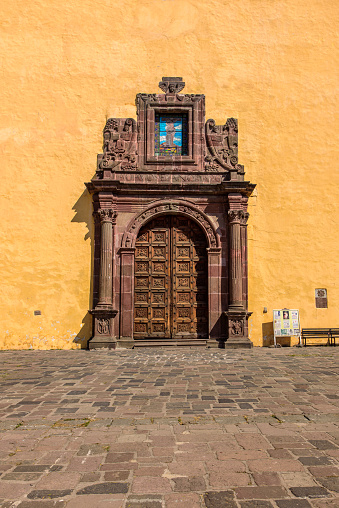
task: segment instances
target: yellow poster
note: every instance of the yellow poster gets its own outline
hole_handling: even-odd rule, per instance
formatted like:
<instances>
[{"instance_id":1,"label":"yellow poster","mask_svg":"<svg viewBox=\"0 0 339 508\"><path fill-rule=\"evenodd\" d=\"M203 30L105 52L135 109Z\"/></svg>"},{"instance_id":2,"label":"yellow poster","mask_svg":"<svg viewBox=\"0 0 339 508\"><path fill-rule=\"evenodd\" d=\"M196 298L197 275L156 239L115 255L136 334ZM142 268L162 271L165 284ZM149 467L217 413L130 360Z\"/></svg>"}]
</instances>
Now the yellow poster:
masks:
<instances>
[{"instance_id":1,"label":"yellow poster","mask_svg":"<svg viewBox=\"0 0 339 508\"><path fill-rule=\"evenodd\" d=\"M300 336L300 327L299 310L293 309L277 309L273 311L274 336Z\"/></svg>"}]
</instances>

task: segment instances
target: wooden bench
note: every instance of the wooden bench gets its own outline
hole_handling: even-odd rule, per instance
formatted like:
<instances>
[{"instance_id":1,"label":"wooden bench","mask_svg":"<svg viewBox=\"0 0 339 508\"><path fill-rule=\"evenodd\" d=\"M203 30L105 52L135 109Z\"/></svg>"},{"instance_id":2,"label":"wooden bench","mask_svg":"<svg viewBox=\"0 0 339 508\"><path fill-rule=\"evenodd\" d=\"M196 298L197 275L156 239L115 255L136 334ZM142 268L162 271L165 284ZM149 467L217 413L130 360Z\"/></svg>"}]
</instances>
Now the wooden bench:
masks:
<instances>
[{"instance_id":1,"label":"wooden bench","mask_svg":"<svg viewBox=\"0 0 339 508\"><path fill-rule=\"evenodd\" d=\"M326 339L326 345L336 346L336 338L339 338L339 328L303 328L301 336L303 344L306 348L307 340L322 339Z\"/></svg>"}]
</instances>

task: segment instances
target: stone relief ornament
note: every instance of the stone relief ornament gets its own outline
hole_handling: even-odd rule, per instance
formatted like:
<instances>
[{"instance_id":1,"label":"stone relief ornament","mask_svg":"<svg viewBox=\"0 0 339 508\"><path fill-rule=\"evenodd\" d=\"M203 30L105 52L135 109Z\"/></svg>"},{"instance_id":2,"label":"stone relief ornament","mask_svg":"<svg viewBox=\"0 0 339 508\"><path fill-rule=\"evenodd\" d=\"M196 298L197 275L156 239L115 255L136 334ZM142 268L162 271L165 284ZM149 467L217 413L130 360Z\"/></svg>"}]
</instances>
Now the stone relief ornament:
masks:
<instances>
[{"instance_id":1,"label":"stone relief ornament","mask_svg":"<svg viewBox=\"0 0 339 508\"><path fill-rule=\"evenodd\" d=\"M235 223L239 223L245 226L249 217L249 213L242 210L229 210L228 213L229 224Z\"/></svg>"},{"instance_id":2,"label":"stone relief ornament","mask_svg":"<svg viewBox=\"0 0 339 508\"><path fill-rule=\"evenodd\" d=\"M221 171L238 169L236 171L241 171L241 167L238 163L238 125L237 120L233 118L228 118L224 126L216 125L214 120L210 119L206 122L206 126L205 130L206 134L206 141L209 153L205 156L205 167L206 171Z\"/></svg>"},{"instance_id":3,"label":"stone relief ornament","mask_svg":"<svg viewBox=\"0 0 339 508\"><path fill-rule=\"evenodd\" d=\"M232 335L243 335L243 322L239 320L231 320L230 323L230 331Z\"/></svg>"},{"instance_id":4,"label":"stone relief ornament","mask_svg":"<svg viewBox=\"0 0 339 508\"><path fill-rule=\"evenodd\" d=\"M185 81L184 83L181 77L163 77L161 82L160 80L159 84L159 88L166 94L175 94L180 92L185 86Z\"/></svg>"},{"instance_id":5,"label":"stone relief ornament","mask_svg":"<svg viewBox=\"0 0 339 508\"><path fill-rule=\"evenodd\" d=\"M216 235L211 225L203 213L187 204L184 202L176 202L172 201L161 205L156 205L142 213L136 217L126 233L123 242L127 248L132 246L133 239L136 235L136 232L145 221L159 213L163 213L174 212L178 213L182 212L195 219L203 228L208 237L211 247L217 247L217 240Z\"/></svg>"},{"instance_id":6,"label":"stone relief ornament","mask_svg":"<svg viewBox=\"0 0 339 508\"><path fill-rule=\"evenodd\" d=\"M110 324L109 319L98 319L97 322L97 330L99 334L108 335L109 333L109 326Z\"/></svg>"},{"instance_id":7,"label":"stone relief ornament","mask_svg":"<svg viewBox=\"0 0 339 508\"><path fill-rule=\"evenodd\" d=\"M103 154L99 160L99 169L113 169L120 165L121 165L121 169L130 170L136 170L137 168L136 158L137 152L137 128L136 121L131 118L111 118L107 120L103 133Z\"/></svg>"},{"instance_id":8,"label":"stone relief ornament","mask_svg":"<svg viewBox=\"0 0 339 508\"><path fill-rule=\"evenodd\" d=\"M101 222L109 222L114 223L117 216L117 212L114 210L110 208L102 208L104 209L100 209L96 212L94 212L94 215L99 218Z\"/></svg>"}]
</instances>

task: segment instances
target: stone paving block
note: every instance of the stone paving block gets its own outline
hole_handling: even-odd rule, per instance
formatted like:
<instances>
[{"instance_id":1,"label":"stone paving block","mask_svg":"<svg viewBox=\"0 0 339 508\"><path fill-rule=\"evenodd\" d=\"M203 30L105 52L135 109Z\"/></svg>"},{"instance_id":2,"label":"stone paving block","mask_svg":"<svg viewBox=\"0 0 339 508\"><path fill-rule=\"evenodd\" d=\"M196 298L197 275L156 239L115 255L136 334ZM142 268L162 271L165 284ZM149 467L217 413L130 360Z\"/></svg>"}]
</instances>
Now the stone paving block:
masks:
<instances>
[{"instance_id":1,"label":"stone paving block","mask_svg":"<svg viewBox=\"0 0 339 508\"><path fill-rule=\"evenodd\" d=\"M163 504L162 501L154 500L146 500L138 502L139 501L129 501L129 499L126 503L125 508L163 508Z\"/></svg>"},{"instance_id":2,"label":"stone paving block","mask_svg":"<svg viewBox=\"0 0 339 508\"><path fill-rule=\"evenodd\" d=\"M67 465L66 471L75 472L84 472L88 471L90 472L97 469L100 465L103 459L100 457L73 457L69 462L68 467Z\"/></svg>"},{"instance_id":3,"label":"stone paving block","mask_svg":"<svg viewBox=\"0 0 339 508\"><path fill-rule=\"evenodd\" d=\"M275 472L298 472L298 471L302 472L304 469L302 465L299 461L290 459L279 459L281 460L271 458L270 459L252 460L248 460L248 465L251 471L256 472L262 472L266 471Z\"/></svg>"},{"instance_id":4,"label":"stone paving block","mask_svg":"<svg viewBox=\"0 0 339 508\"><path fill-rule=\"evenodd\" d=\"M72 493L72 489L62 489L64 490L56 489L40 489L38 490L33 490L27 495L28 499L47 499L47 500L55 498L62 498L66 496L68 496Z\"/></svg>"},{"instance_id":5,"label":"stone paving block","mask_svg":"<svg viewBox=\"0 0 339 508\"><path fill-rule=\"evenodd\" d=\"M108 453L106 459L105 458L105 463L121 463L130 461L134 459L134 453Z\"/></svg>"},{"instance_id":6,"label":"stone paving block","mask_svg":"<svg viewBox=\"0 0 339 508\"><path fill-rule=\"evenodd\" d=\"M258 473L253 473L253 478L257 486L264 486L281 485L281 480L278 474L273 472L264 472L260 473L256 472Z\"/></svg>"},{"instance_id":7,"label":"stone paving block","mask_svg":"<svg viewBox=\"0 0 339 508\"><path fill-rule=\"evenodd\" d=\"M308 466L318 466L331 465L332 461L326 457L325 456L322 456L318 457L299 457L298 459L303 465Z\"/></svg>"},{"instance_id":8,"label":"stone paving block","mask_svg":"<svg viewBox=\"0 0 339 508\"><path fill-rule=\"evenodd\" d=\"M271 443L263 436L256 434L236 434L235 437L236 440L240 446L247 450L263 450L273 448Z\"/></svg>"},{"instance_id":9,"label":"stone paving block","mask_svg":"<svg viewBox=\"0 0 339 508\"><path fill-rule=\"evenodd\" d=\"M16 500L22 496L28 493L32 488L30 485L22 483L14 482L0 482L0 498L7 499L12 499Z\"/></svg>"},{"instance_id":10,"label":"stone paving block","mask_svg":"<svg viewBox=\"0 0 339 508\"><path fill-rule=\"evenodd\" d=\"M60 488L61 485L63 489L73 489L79 482L81 477L80 473L62 472L51 472L39 480L35 485L37 489L49 489L51 490Z\"/></svg>"},{"instance_id":11,"label":"stone paving block","mask_svg":"<svg viewBox=\"0 0 339 508\"><path fill-rule=\"evenodd\" d=\"M172 489L176 492L189 492L194 491L192 492L198 491L196 492L202 491L206 489L206 486L205 481L203 477L190 477L192 478L176 477L178 478L173 478L174 488Z\"/></svg>"},{"instance_id":12,"label":"stone paving block","mask_svg":"<svg viewBox=\"0 0 339 508\"><path fill-rule=\"evenodd\" d=\"M204 493L203 498L206 508L237 508L237 505L234 499L234 492L230 490L225 491L212 491Z\"/></svg>"},{"instance_id":13,"label":"stone paving block","mask_svg":"<svg viewBox=\"0 0 339 508\"><path fill-rule=\"evenodd\" d=\"M75 498L70 499L67 503L67 508L124 508L124 497L122 497L122 494L109 494L103 495L97 494L99 495L82 495Z\"/></svg>"},{"instance_id":14,"label":"stone paving block","mask_svg":"<svg viewBox=\"0 0 339 508\"><path fill-rule=\"evenodd\" d=\"M310 440L310 442L313 446L319 450L337 449L339 447L336 445L332 442L327 440Z\"/></svg>"},{"instance_id":15,"label":"stone paving block","mask_svg":"<svg viewBox=\"0 0 339 508\"><path fill-rule=\"evenodd\" d=\"M271 502L270 501L258 500L253 500L249 501L244 501L240 502L240 504L241 508L273 508L273 506Z\"/></svg>"},{"instance_id":16,"label":"stone paving block","mask_svg":"<svg viewBox=\"0 0 339 508\"><path fill-rule=\"evenodd\" d=\"M275 500L275 502L279 508L311 508L312 506L307 499L297 499L293 498L295 499Z\"/></svg>"},{"instance_id":17,"label":"stone paving block","mask_svg":"<svg viewBox=\"0 0 339 508\"><path fill-rule=\"evenodd\" d=\"M240 500L243 499L254 499L252 500L261 499L272 499L288 497L289 496L286 490L279 486L268 486L266 487L241 487L234 489L236 494L236 498Z\"/></svg>"},{"instance_id":18,"label":"stone paving block","mask_svg":"<svg viewBox=\"0 0 339 508\"><path fill-rule=\"evenodd\" d=\"M38 480L41 476L42 473L17 473L11 472L13 473L8 473L3 475L2 474L1 481L11 480L9 481L19 481L21 482L30 481L30 482Z\"/></svg>"},{"instance_id":19,"label":"stone paving block","mask_svg":"<svg viewBox=\"0 0 339 508\"><path fill-rule=\"evenodd\" d=\"M87 483L94 482L98 482L100 479L101 474L98 472L88 472L90 473L85 473L81 475L81 477L80 482ZM114 481L113 479L105 478L105 480L110 481ZM125 478L115 478L118 480L127 479Z\"/></svg>"},{"instance_id":20,"label":"stone paving block","mask_svg":"<svg viewBox=\"0 0 339 508\"><path fill-rule=\"evenodd\" d=\"M309 467L308 469L311 474L316 477L320 477L335 476L333 477L339 476L339 468L334 466L312 466L314 467Z\"/></svg>"},{"instance_id":21,"label":"stone paving block","mask_svg":"<svg viewBox=\"0 0 339 508\"><path fill-rule=\"evenodd\" d=\"M288 487L314 486L316 483L313 477L309 474L305 472L296 472L292 473L280 473L282 479L284 484Z\"/></svg>"},{"instance_id":22,"label":"stone paving block","mask_svg":"<svg viewBox=\"0 0 339 508\"><path fill-rule=\"evenodd\" d=\"M317 478L317 481L326 488L331 491L334 492L338 493L339 491L339 477L337 476L334 477L330 476L328 477L321 477Z\"/></svg>"},{"instance_id":23,"label":"stone paving block","mask_svg":"<svg viewBox=\"0 0 339 508\"><path fill-rule=\"evenodd\" d=\"M315 508L338 508L339 506L339 497L338 497L334 499L318 499L320 500L313 499L312 502L312 506Z\"/></svg>"},{"instance_id":24,"label":"stone paving block","mask_svg":"<svg viewBox=\"0 0 339 508\"><path fill-rule=\"evenodd\" d=\"M24 501L18 504L16 508L63 508L66 506L66 502L63 500L53 500L49 501ZM1 508L6 508L5 505L0 505L3 507ZM13 508L13 505L11 505L12 506L8 508Z\"/></svg>"},{"instance_id":25,"label":"stone paving block","mask_svg":"<svg viewBox=\"0 0 339 508\"><path fill-rule=\"evenodd\" d=\"M124 494L128 492L128 484L124 483L114 482L105 482L101 483L95 483L82 488L77 490L76 494L79 495L104 494Z\"/></svg>"},{"instance_id":26,"label":"stone paving block","mask_svg":"<svg viewBox=\"0 0 339 508\"><path fill-rule=\"evenodd\" d=\"M167 493L172 492L171 484L169 479L165 478L153 477L137 477L133 479L132 486L132 492L137 494L162 493Z\"/></svg>"},{"instance_id":27,"label":"stone paving block","mask_svg":"<svg viewBox=\"0 0 339 508\"><path fill-rule=\"evenodd\" d=\"M311 486L309 487L294 487L290 489L293 495L297 497L306 498L314 498L329 497L332 495L325 488L317 486Z\"/></svg>"},{"instance_id":28,"label":"stone paving block","mask_svg":"<svg viewBox=\"0 0 339 508\"><path fill-rule=\"evenodd\" d=\"M164 496L165 504L165 508L201 508L201 498L199 494L195 493L182 493L178 494L177 493L173 494L168 494Z\"/></svg>"}]
</instances>

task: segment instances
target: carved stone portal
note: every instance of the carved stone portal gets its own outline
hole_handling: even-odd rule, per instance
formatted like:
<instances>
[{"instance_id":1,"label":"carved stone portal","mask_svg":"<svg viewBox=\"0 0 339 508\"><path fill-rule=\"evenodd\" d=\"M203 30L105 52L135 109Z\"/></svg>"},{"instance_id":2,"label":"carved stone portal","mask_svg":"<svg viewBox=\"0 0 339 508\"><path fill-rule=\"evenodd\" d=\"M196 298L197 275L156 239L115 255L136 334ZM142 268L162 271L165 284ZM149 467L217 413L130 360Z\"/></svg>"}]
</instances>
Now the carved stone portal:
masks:
<instances>
[{"instance_id":1,"label":"carved stone portal","mask_svg":"<svg viewBox=\"0 0 339 508\"><path fill-rule=\"evenodd\" d=\"M185 82L180 77L163 77L159 84L162 93L138 93L136 97L137 118L108 118L103 133L103 153L98 156L96 176L86 185L93 197L95 227L93 276L92 280L93 294L93 335L88 347L125 348L154 345L201 345L209 347L252 347L248 337L247 282L247 201L255 186L244 180L244 168L238 161L238 121L230 116L223 125L217 125L211 118L205 122L205 95L184 93ZM204 333L192 333L203 321ZM194 229L196 236L194 240L189 236Z\"/></svg>"}]
</instances>

